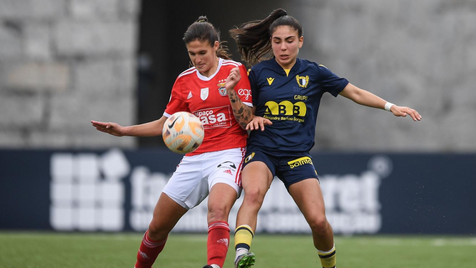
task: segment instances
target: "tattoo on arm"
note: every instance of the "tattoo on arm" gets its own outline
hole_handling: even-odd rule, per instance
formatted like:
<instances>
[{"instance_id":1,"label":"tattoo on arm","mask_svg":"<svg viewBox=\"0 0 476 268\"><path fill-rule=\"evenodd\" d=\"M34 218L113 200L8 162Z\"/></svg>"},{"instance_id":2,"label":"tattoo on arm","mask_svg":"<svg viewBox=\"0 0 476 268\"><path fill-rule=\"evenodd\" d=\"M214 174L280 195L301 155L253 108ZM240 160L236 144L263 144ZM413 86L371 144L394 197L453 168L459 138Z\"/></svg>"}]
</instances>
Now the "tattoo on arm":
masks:
<instances>
[{"instance_id":1,"label":"tattoo on arm","mask_svg":"<svg viewBox=\"0 0 476 268\"><path fill-rule=\"evenodd\" d=\"M251 121L252 117L252 108L242 103L242 102L238 97L235 91L233 90L228 90L228 96L230 100L234 115L236 120L240 126L244 129L245 129L247 124Z\"/></svg>"}]
</instances>

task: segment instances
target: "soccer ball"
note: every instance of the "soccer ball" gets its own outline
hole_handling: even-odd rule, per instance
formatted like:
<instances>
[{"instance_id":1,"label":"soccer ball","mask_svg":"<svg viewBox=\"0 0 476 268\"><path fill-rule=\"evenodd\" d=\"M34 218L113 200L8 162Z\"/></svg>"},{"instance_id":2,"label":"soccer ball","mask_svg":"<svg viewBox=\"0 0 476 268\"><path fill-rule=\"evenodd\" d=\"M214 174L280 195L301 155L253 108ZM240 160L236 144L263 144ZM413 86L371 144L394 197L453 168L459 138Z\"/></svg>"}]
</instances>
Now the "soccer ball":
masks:
<instances>
[{"instance_id":1,"label":"soccer ball","mask_svg":"<svg viewBox=\"0 0 476 268\"><path fill-rule=\"evenodd\" d=\"M197 149L201 144L203 140L204 136L204 129L202 124L199 118L192 114L187 112L176 112L165 121L162 132L162 136L165 144L171 151L182 154L188 153L193 151Z\"/></svg>"}]
</instances>

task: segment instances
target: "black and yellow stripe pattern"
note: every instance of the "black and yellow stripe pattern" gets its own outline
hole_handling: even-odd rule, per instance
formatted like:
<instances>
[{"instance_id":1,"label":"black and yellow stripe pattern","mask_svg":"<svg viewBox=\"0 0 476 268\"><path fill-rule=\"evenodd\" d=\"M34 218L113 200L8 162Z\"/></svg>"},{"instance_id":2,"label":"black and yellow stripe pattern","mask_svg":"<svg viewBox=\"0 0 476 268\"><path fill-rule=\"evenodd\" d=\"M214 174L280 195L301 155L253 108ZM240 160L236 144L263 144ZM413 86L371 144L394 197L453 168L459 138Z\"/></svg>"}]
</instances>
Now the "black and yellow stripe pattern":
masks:
<instances>
[{"instance_id":1,"label":"black and yellow stripe pattern","mask_svg":"<svg viewBox=\"0 0 476 268\"><path fill-rule=\"evenodd\" d=\"M324 268L336 268L336 250L334 245L333 248L331 250L327 251L321 251L319 250L318 252L322 266Z\"/></svg>"},{"instance_id":2,"label":"black and yellow stripe pattern","mask_svg":"<svg viewBox=\"0 0 476 268\"><path fill-rule=\"evenodd\" d=\"M236 228L235 233L235 250L239 248L244 248L248 250L250 249L252 240L254 236L254 233L249 225L241 225Z\"/></svg>"}]
</instances>

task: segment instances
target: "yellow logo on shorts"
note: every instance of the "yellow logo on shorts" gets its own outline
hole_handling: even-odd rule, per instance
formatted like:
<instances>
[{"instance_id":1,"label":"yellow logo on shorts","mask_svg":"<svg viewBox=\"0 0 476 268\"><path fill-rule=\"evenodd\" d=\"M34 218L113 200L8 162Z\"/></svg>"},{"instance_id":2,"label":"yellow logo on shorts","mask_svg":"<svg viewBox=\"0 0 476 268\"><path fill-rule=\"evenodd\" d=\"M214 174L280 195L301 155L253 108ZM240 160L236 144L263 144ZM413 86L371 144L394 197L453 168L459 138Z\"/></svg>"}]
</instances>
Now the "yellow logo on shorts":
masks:
<instances>
[{"instance_id":1,"label":"yellow logo on shorts","mask_svg":"<svg viewBox=\"0 0 476 268\"><path fill-rule=\"evenodd\" d=\"M255 152L252 152L251 154L246 157L245 162L246 163L253 159L253 158L255 154Z\"/></svg>"},{"instance_id":2,"label":"yellow logo on shorts","mask_svg":"<svg viewBox=\"0 0 476 268\"><path fill-rule=\"evenodd\" d=\"M309 157L302 157L288 162L288 166L289 165L291 169L308 164L313 164L311 158Z\"/></svg>"}]
</instances>

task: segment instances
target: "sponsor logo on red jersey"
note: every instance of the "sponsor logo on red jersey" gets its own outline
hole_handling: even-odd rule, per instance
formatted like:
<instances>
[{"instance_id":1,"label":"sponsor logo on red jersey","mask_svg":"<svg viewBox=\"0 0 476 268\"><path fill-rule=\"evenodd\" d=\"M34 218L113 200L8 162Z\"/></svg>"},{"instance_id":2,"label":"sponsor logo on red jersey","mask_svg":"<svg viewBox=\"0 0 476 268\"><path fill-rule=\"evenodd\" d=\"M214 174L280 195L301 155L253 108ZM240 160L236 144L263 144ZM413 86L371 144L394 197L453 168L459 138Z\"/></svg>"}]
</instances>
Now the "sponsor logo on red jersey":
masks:
<instances>
[{"instance_id":1,"label":"sponsor logo on red jersey","mask_svg":"<svg viewBox=\"0 0 476 268\"><path fill-rule=\"evenodd\" d=\"M205 129L214 128L228 128L232 126L231 118L230 117L232 114L229 106L223 106L219 107L199 110L193 113L198 117L199 117Z\"/></svg>"}]
</instances>

